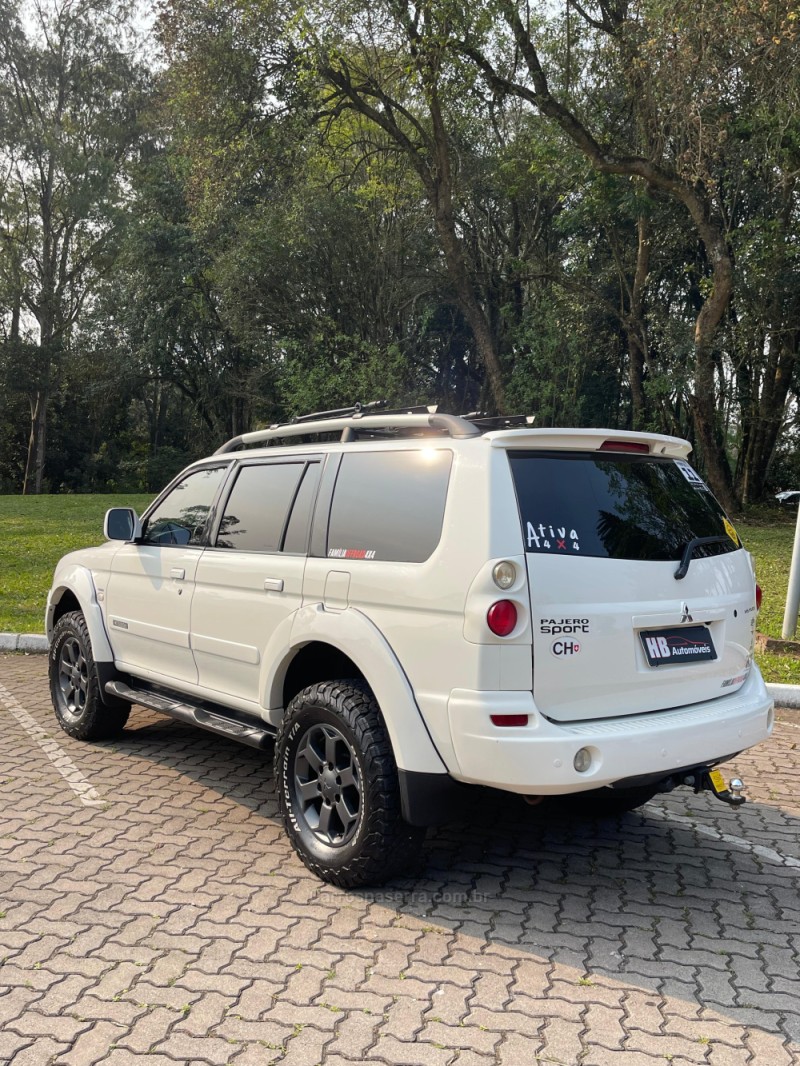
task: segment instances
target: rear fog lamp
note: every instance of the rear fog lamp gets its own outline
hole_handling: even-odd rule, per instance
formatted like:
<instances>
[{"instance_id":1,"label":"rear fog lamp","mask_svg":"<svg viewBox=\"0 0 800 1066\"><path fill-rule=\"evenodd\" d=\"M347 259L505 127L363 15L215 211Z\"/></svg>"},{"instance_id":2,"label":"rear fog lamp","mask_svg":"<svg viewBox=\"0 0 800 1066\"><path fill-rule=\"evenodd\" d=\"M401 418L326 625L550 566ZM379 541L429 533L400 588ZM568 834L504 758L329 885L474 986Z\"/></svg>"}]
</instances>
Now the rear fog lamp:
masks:
<instances>
[{"instance_id":1,"label":"rear fog lamp","mask_svg":"<svg viewBox=\"0 0 800 1066\"><path fill-rule=\"evenodd\" d=\"M490 716L492 724L497 726L506 727L513 727L526 726L530 717L526 714L494 714Z\"/></svg>"},{"instance_id":2,"label":"rear fog lamp","mask_svg":"<svg viewBox=\"0 0 800 1066\"><path fill-rule=\"evenodd\" d=\"M592 761L592 755L590 750L584 747L578 750L573 761L574 769L580 773L584 773L590 769Z\"/></svg>"}]
</instances>

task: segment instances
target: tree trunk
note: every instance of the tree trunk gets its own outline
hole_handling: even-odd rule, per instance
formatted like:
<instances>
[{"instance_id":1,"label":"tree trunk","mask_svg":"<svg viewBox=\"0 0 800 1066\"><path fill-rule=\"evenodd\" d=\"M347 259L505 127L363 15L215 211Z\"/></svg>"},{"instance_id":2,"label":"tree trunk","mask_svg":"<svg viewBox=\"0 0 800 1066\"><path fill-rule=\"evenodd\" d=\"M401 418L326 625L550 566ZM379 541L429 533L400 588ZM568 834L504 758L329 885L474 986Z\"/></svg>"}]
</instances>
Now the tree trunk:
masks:
<instances>
[{"instance_id":1,"label":"tree trunk","mask_svg":"<svg viewBox=\"0 0 800 1066\"><path fill-rule=\"evenodd\" d=\"M781 282L787 275L787 251L793 232L796 176L784 176L781 185L782 206L777 218L776 253L772 276L780 281L774 287L770 302L768 358L762 377L760 398L749 406L746 428L749 438L742 475L742 498L750 504L763 498L767 476L785 414L786 404L800 347L800 330L796 328L800 307L796 289Z\"/></svg>"},{"instance_id":2,"label":"tree trunk","mask_svg":"<svg viewBox=\"0 0 800 1066\"><path fill-rule=\"evenodd\" d=\"M630 291L630 303L629 312L625 319L625 327L629 352L629 380L631 393L632 425L634 429L644 429L647 424L647 402L644 387L644 376L646 361L646 327L644 313L644 296L650 261L650 238L648 218L641 214L637 222L637 232L638 236L636 266L633 285Z\"/></svg>"},{"instance_id":3,"label":"tree trunk","mask_svg":"<svg viewBox=\"0 0 800 1066\"><path fill-rule=\"evenodd\" d=\"M763 498L766 481L783 421L800 341L800 333L796 332L791 336L780 340L773 336L770 342L770 357L764 376L761 400L759 404L756 424L751 430L752 437L743 474L742 497L747 504L757 502Z\"/></svg>"},{"instance_id":4,"label":"tree trunk","mask_svg":"<svg viewBox=\"0 0 800 1066\"><path fill-rule=\"evenodd\" d=\"M490 391L497 413L505 413L505 389L501 365L494 338L489 323L477 298L474 286L469 276L461 244L456 232L451 212L434 201L435 219L450 277L459 306L473 334L478 354L486 370Z\"/></svg>"},{"instance_id":5,"label":"tree trunk","mask_svg":"<svg viewBox=\"0 0 800 1066\"><path fill-rule=\"evenodd\" d=\"M731 472L726 459L724 443L720 438L715 397L715 367L713 353L707 346L696 345L694 391L690 401L696 434L710 487L725 510L729 512L735 511L738 506L733 490Z\"/></svg>"},{"instance_id":6,"label":"tree trunk","mask_svg":"<svg viewBox=\"0 0 800 1066\"><path fill-rule=\"evenodd\" d=\"M46 389L40 389L30 396L31 414L31 428L23 487L23 495L40 494L42 490L45 454L47 402L49 397Z\"/></svg>"}]
</instances>

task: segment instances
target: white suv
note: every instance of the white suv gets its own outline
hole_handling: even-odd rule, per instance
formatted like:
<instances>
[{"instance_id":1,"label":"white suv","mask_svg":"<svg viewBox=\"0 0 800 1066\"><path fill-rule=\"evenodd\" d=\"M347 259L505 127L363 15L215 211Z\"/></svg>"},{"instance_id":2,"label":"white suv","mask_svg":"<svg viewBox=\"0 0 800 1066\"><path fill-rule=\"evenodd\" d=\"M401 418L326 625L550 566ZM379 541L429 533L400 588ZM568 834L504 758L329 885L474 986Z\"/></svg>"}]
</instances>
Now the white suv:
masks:
<instances>
[{"instance_id":1,"label":"white suv","mask_svg":"<svg viewBox=\"0 0 800 1066\"><path fill-rule=\"evenodd\" d=\"M139 519L132 510L115 508L106 515L104 546L71 553L58 563L47 609L52 699L60 725L72 736L93 741L122 729L133 702L258 748L273 746L280 804L289 836L303 861L322 878L346 887L375 882L407 870L426 829L456 814L466 782L536 797L583 793L591 812L625 812L680 784L709 789L730 802L741 802L739 783L729 790L715 766L770 735L773 706L752 658L758 595L751 558L705 484L686 461L690 444L673 437L616 431L509 428L437 413L355 413L244 434L181 473Z\"/></svg>"}]
</instances>

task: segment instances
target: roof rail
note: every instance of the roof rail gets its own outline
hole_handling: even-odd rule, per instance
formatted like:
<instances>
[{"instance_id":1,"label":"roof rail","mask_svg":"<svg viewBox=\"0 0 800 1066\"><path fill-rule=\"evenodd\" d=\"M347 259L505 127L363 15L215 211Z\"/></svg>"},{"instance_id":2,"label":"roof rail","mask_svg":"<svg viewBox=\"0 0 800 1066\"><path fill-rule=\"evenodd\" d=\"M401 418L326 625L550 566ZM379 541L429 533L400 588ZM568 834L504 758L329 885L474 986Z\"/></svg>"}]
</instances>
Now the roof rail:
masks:
<instances>
[{"instance_id":1,"label":"roof rail","mask_svg":"<svg viewBox=\"0 0 800 1066\"><path fill-rule=\"evenodd\" d=\"M418 431L431 430L443 432L455 439L465 439L480 436L481 431L469 421L458 416L431 412L426 408L427 413L384 413L377 415L363 415L356 413L341 417L335 415L319 418L313 421L298 421L242 434L227 441L213 454L224 454L250 444L264 443L287 437L322 434L342 431L341 441L355 440L359 430L401 430Z\"/></svg>"}]
</instances>

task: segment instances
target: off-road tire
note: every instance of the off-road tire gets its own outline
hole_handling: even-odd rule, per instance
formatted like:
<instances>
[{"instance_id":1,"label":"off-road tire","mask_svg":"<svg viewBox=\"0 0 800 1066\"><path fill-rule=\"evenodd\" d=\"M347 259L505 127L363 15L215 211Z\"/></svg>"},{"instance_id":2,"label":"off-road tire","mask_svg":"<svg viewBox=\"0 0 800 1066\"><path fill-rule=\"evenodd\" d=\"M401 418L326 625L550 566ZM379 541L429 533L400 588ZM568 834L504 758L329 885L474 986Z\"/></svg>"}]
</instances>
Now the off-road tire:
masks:
<instances>
[{"instance_id":1,"label":"off-road tire","mask_svg":"<svg viewBox=\"0 0 800 1066\"><path fill-rule=\"evenodd\" d=\"M639 786L640 787L614 789L610 787L605 787L557 798L557 802L561 803L570 814L576 814L582 817L609 818L631 812L646 803L662 790L656 786Z\"/></svg>"},{"instance_id":2,"label":"off-road tire","mask_svg":"<svg viewBox=\"0 0 800 1066\"><path fill-rule=\"evenodd\" d=\"M368 686L356 679L319 683L300 692L289 704L276 736L275 765L279 807L290 842L306 866L320 879L345 888L382 883L395 876L412 874L418 863L426 829L409 825L402 818L397 769L388 734L377 703ZM313 753L320 747L326 756L315 769ZM323 830L323 807L330 809ZM338 842L332 839L340 829Z\"/></svg>"},{"instance_id":3,"label":"off-road tire","mask_svg":"<svg viewBox=\"0 0 800 1066\"><path fill-rule=\"evenodd\" d=\"M67 734L77 739L91 741L110 738L123 730L132 707L128 702L108 696L101 700L99 679L92 651L91 642L84 616L79 610L63 615L55 625L49 653L49 674L51 697L57 721Z\"/></svg>"}]
</instances>

